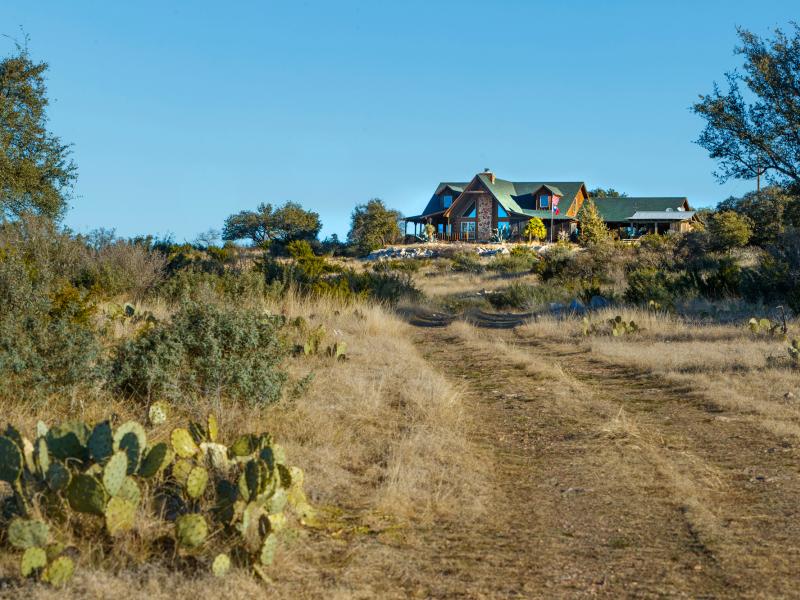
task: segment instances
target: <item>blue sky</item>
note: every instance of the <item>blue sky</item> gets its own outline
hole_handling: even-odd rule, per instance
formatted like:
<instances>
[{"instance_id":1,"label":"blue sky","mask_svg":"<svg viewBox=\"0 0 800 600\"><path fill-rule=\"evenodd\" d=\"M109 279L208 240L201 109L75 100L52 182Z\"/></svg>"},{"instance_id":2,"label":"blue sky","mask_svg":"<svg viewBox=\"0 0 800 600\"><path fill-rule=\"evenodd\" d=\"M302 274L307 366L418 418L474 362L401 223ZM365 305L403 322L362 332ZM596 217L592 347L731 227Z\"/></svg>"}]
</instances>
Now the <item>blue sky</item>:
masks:
<instances>
[{"instance_id":1,"label":"blue sky","mask_svg":"<svg viewBox=\"0 0 800 600\"><path fill-rule=\"evenodd\" d=\"M763 34L799 16L796 3L787 1L605 1L472 1L210 2L5 1L0 4L0 33L18 35L19 25L30 35L31 54L50 63L51 129L73 145L80 176L66 224L79 231L112 226L121 235L172 233L179 242L211 228L220 229L226 216L262 202L296 201L322 214L323 234L346 234L353 205L377 196L406 214L418 214L440 180L466 180L487 166L505 180L584 180L588 186L613 187L633 195L687 195L694 206L706 206L753 188L755 182L739 181L720 186L712 176L714 164L694 143L703 123L688 110L693 101L740 62L732 55L737 24ZM0 44L4 55L14 47L4 38Z\"/></svg>"}]
</instances>

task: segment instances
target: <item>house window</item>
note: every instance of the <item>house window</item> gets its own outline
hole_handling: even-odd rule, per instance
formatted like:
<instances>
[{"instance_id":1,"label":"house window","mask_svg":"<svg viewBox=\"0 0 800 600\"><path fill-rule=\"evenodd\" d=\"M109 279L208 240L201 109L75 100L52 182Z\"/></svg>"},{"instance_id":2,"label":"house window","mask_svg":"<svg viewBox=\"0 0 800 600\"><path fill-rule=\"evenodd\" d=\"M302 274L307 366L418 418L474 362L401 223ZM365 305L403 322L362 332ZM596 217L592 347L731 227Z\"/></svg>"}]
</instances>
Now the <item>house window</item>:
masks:
<instances>
[{"instance_id":1,"label":"house window","mask_svg":"<svg viewBox=\"0 0 800 600\"><path fill-rule=\"evenodd\" d=\"M442 197L443 204L443 208L448 208L452 205L453 197L452 195L446 195Z\"/></svg>"},{"instance_id":2,"label":"house window","mask_svg":"<svg viewBox=\"0 0 800 600\"><path fill-rule=\"evenodd\" d=\"M503 233L504 237L509 237L511 230L511 226L510 222L506 221L499 221L497 225L498 232Z\"/></svg>"},{"instance_id":3,"label":"house window","mask_svg":"<svg viewBox=\"0 0 800 600\"><path fill-rule=\"evenodd\" d=\"M444 233L444 225L443 223L439 223L438 226L438 232L441 233L439 234Z\"/></svg>"},{"instance_id":4,"label":"house window","mask_svg":"<svg viewBox=\"0 0 800 600\"><path fill-rule=\"evenodd\" d=\"M470 208L468 210L463 216L466 218L476 218L476 205L472 204Z\"/></svg>"},{"instance_id":5,"label":"house window","mask_svg":"<svg viewBox=\"0 0 800 600\"><path fill-rule=\"evenodd\" d=\"M505 218L509 217L507 212L502 206L498 204L498 209L497 207L498 214L498 218Z\"/></svg>"},{"instance_id":6,"label":"house window","mask_svg":"<svg viewBox=\"0 0 800 600\"><path fill-rule=\"evenodd\" d=\"M460 223L461 233L464 234L474 234L476 227L476 223L473 221L463 221Z\"/></svg>"},{"instance_id":7,"label":"house window","mask_svg":"<svg viewBox=\"0 0 800 600\"><path fill-rule=\"evenodd\" d=\"M550 196L545 194L543 194L539 196L539 201L540 209L548 209L550 205Z\"/></svg>"}]
</instances>

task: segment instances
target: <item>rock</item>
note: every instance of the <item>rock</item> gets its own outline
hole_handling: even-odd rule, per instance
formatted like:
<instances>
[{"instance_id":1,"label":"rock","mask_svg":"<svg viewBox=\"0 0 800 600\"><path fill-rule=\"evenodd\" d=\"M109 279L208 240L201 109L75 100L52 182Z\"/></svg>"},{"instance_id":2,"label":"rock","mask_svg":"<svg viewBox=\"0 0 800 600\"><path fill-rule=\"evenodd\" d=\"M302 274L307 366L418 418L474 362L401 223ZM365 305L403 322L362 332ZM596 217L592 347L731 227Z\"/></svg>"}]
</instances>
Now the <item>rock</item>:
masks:
<instances>
[{"instance_id":1,"label":"rock","mask_svg":"<svg viewBox=\"0 0 800 600\"><path fill-rule=\"evenodd\" d=\"M601 296L595 295L590 299L589 306L590 309L595 310L601 309L610 306L609 300Z\"/></svg>"},{"instance_id":2,"label":"rock","mask_svg":"<svg viewBox=\"0 0 800 600\"><path fill-rule=\"evenodd\" d=\"M573 299L570 303L568 308L570 312L577 314L581 314L581 315L586 313L586 307L581 301L577 299Z\"/></svg>"}]
</instances>

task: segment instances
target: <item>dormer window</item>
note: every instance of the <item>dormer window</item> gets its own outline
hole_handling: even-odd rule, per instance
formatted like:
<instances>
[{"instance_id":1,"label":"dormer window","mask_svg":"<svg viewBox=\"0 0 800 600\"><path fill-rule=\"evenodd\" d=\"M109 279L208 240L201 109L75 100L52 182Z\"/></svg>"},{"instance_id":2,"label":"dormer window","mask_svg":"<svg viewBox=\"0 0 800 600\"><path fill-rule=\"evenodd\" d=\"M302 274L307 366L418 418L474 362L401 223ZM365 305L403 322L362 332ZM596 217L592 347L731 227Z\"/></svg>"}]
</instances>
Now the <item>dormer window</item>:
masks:
<instances>
[{"instance_id":1,"label":"dormer window","mask_svg":"<svg viewBox=\"0 0 800 600\"><path fill-rule=\"evenodd\" d=\"M543 194L539 196L539 208L542 209L549 209L550 205L550 196L546 194Z\"/></svg>"},{"instance_id":2,"label":"dormer window","mask_svg":"<svg viewBox=\"0 0 800 600\"><path fill-rule=\"evenodd\" d=\"M444 195L442 198L443 208L447 209L448 208L452 205L453 200L453 196L451 195Z\"/></svg>"},{"instance_id":3,"label":"dormer window","mask_svg":"<svg viewBox=\"0 0 800 600\"><path fill-rule=\"evenodd\" d=\"M499 204L498 203L497 210L498 214L498 218L508 218L508 214L506 210Z\"/></svg>"}]
</instances>

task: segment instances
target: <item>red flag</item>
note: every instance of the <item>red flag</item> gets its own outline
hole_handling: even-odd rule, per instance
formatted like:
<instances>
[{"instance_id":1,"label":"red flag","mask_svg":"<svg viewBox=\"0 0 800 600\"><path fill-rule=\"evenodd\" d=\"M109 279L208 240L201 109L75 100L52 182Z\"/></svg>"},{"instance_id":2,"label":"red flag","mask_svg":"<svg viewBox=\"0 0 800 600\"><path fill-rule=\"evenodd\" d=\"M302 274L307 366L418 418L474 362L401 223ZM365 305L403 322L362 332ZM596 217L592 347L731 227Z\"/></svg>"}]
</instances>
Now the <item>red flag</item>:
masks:
<instances>
[{"instance_id":1,"label":"red flag","mask_svg":"<svg viewBox=\"0 0 800 600\"><path fill-rule=\"evenodd\" d=\"M560 211L559 210L558 206L560 198L560 196L554 195L552 198L552 208L554 212L555 215L558 215Z\"/></svg>"}]
</instances>

